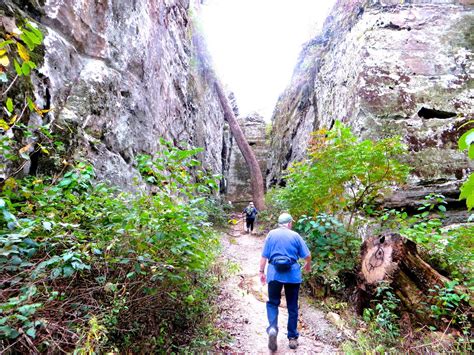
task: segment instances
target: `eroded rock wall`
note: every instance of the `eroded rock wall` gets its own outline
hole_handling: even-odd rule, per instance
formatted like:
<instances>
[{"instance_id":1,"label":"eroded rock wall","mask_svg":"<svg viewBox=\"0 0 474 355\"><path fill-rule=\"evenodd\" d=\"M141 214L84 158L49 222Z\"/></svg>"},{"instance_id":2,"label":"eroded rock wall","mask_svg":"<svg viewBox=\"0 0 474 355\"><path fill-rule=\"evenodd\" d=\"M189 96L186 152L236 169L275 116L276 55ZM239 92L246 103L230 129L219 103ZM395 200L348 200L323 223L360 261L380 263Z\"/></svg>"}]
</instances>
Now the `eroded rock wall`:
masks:
<instances>
[{"instance_id":1,"label":"eroded rock wall","mask_svg":"<svg viewBox=\"0 0 474 355\"><path fill-rule=\"evenodd\" d=\"M252 192L250 182L250 175L248 167L243 156L238 148L237 144L233 144L230 154L228 179L227 181L226 198L233 202L240 203L252 201ZM268 148L266 138L266 124L263 118L257 114L252 114L248 116L238 118L239 123L249 144L253 150L259 163L263 175L265 177L268 153Z\"/></svg>"},{"instance_id":2,"label":"eroded rock wall","mask_svg":"<svg viewBox=\"0 0 474 355\"><path fill-rule=\"evenodd\" d=\"M411 1L379 0L339 0L325 23L322 33L309 42L302 51L290 85L280 98L273 117L273 130L270 153L268 184L280 183L283 172L291 162L304 158L311 132L322 127L330 128L335 120L340 120L351 126L360 137L374 139L401 134L410 149L408 161L414 168L406 192L394 197L393 205L415 202L431 191L443 192L453 199L457 199L459 182L474 165L468 161L466 154L457 151L457 139L462 132L457 129L474 113L473 65L474 27L474 1L424 0Z\"/></svg>"},{"instance_id":3,"label":"eroded rock wall","mask_svg":"<svg viewBox=\"0 0 474 355\"><path fill-rule=\"evenodd\" d=\"M199 5L186 0L126 1L97 0L61 0L31 1L6 0L0 5L1 15L9 18L30 17L39 23L46 35L43 65L34 76L35 98L39 106L53 109L47 118L56 132L67 137L72 157L85 157L92 161L100 178L125 187L131 187L138 174L133 166L135 156L140 153L152 153L157 150L159 136L178 143L185 142L205 149L200 158L206 168L215 173L224 173L225 167L223 134L225 123L217 97L200 67L200 62L193 43L193 14ZM47 157L42 157L44 164L40 161L39 170L46 167Z\"/></svg>"}]
</instances>

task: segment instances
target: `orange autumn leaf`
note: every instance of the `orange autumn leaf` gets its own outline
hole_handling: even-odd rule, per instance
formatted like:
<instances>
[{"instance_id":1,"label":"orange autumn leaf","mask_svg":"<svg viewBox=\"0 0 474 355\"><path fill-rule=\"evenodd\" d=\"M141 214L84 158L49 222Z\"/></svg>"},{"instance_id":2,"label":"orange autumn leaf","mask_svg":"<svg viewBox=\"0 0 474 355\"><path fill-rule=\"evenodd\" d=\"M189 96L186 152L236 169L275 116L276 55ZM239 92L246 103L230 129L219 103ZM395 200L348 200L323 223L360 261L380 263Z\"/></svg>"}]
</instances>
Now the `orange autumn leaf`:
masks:
<instances>
[{"instance_id":1,"label":"orange autumn leaf","mask_svg":"<svg viewBox=\"0 0 474 355\"><path fill-rule=\"evenodd\" d=\"M25 153L32 147L32 143L30 143L20 149L19 152L20 154Z\"/></svg>"}]
</instances>

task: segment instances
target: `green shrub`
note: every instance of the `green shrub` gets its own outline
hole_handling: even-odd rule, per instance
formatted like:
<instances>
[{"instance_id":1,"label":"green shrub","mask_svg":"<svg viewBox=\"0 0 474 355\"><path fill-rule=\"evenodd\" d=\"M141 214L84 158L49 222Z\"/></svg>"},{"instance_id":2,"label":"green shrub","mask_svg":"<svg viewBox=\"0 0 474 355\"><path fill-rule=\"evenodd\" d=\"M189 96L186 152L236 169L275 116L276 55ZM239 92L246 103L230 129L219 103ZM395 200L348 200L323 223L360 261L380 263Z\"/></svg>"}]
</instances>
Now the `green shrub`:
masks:
<instances>
[{"instance_id":1,"label":"green shrub","mask_svg":"<svg viewBox=\"0 0 474 355\"><path fill-rule=\"evenodd\" d=\"M334 291L340 291L345 287L344 282L343 275L349 273L353 273L358 261L361 240L351 233L346 230L343 224L334 217L326 214L321 214L314 217L302 216L296 224L295 229L302 234L307 243L312 255L312 276L323 285L328 286Z\"/></svg>"},{"instance_id":2,"label":"green shrub","mask_svg":"<svg viewBox=\"0 0 474 355\"><path fill-rule=\"evenodd\" d=\"M400 335L400 328L398 323L399 317L398 313L400 301L389 284L382 282L377 287L375 297L372 301L373 307L364 309L363 318L368 324L371 332L378 336L381 342L389 346L393 345L396 340Z\"/></svg>"},{"instance_id":3,"label":"green shrub","mask_svg":"<svg viewBox=\"0 0 474 355\"><path fill-rule=\"evenodd\" d=\"M443 228L443 221L446 201L443 195L435 194L430 194L425 197L425 201L418 209L418 213L411 215L404 211L392 210L384 211L380 217L382 224L382 229L395 229L399 230L400 234L416 243L419 251L429 263L445 274L452 278L456 278L467 286L473 288L474 286L474 226L467 224L448 229Z\"/></svg>"},{"instance_id":4,"label":"green shrub","mask_svg":"<svg viewBox=\"0 0 474 355\"><path fill-rule=\"evenodd\" d=\"M444 321L444 323L448 322L454 326L459 326L462 330L463 334L469 336L471 332L471 325L469 321L468 310L464 309L462 303L468 304L469 300L469 295L465 293L460 294L454 288L460 284L457 280L447 282L443 288L435 284L434 289L429 290L434 303L431 307L432 314L430 315L435 319Z\"/></svg>"},{"instance_id":5,"label":"green shrub","mask_svg":"<svg viewBox=\"0 0 474 355\"><path fill-rule=\"evenodd\" d=\"M201 209L202 212L207 216L207 220L216 228L227 228L230 217L233 207L224 199L218 196L213 196L206 199Z\"/></svg>"},{"instance_id":6,"label":"green shrub","mask_svg":"<svg viewBox=\"0 0 474 355\"><path fill-rule=\"evenodd\" d=\"M145 178L161 177L152 195L124 193L101 183L94 183L94 171L90 165L81 162L59 179L30 177L16 181L12 179L4 186L0 206L0 276L2 280L0 303L0 340L2 347L13 346L12 350L23 352L73 350L80 352L133 351L176 351L181 345L190 343L196 334L195 329L208 321L213 312L212 297L216 277L208 272L218 247L218 241L202 208L216 183L202 171L192 157L197 151L174 148L165 143L157 157L141 158L139 164ZM145 174L144 164L155 173Z\"/></svg>"},{"instance_id":7,"label":"green shrub","mask_svg":"<svg viewBox=\"0 0 474 355\"><path fill-rule=\"evenodd\" d=\"M343 343L341 347L346 354L381 353L397 353L407 350L403 347L404 339L400 337L399 310L400 301L392 289L387 283L381 282L377 287L375 297L371 303L371 307L364 309L362 318L365 325L363 328L358 330L353 339L347 340Z\"/></svg>"},{"instance_id":8,"label":"green shrub","mask_svg":"<svg viewBox=\"0 0 474 355\"><path fill-rule=\"evenodd\" d=\"M265 203L267 208L263 211L260 211L258 215L258 221L262 228L268 230L276 228L279 215L284 212L288 211L288 205L281 198L280 194L279 189L275 188L270 188L267 192L265 196Z\"/></svg>"},{"instance_id":9,"label":"green shrub","mask_svg":"<svg viewBox=\"0 0 474 355\"><path fill-rule=\"evenodd\" d=\"M447 271L451 276L463 282L474 291L474 225L467 225L443 231L445 238L443 242L444 248L439 254L439 264L442 269Z\"/></svg>"},{"instance_id":10,"label":"green shrub","mask_svg":"<svg viewBox=\"0 0 474 355\"><path fill-rule=\"evenodd\" d=\"M398 161L398 157L405 152L405 148L400 142L400 138L393 138L383 139L376 142L369 140L358 141L351 131L340 122L336 122L333 128L329 131L324 130L315 132L309 151L309 157L304 161L291 165L286 176L286 187L280 190L280 199L287 203L292 214L297 217L303 215L313 215L323 212L333 214L344 212L349 212L350 216L348 223L350 227L355 212L370 204L383 193L389 190L392 185L404 182L408 173L408 167Z\"/></svg>"}]
</instances>

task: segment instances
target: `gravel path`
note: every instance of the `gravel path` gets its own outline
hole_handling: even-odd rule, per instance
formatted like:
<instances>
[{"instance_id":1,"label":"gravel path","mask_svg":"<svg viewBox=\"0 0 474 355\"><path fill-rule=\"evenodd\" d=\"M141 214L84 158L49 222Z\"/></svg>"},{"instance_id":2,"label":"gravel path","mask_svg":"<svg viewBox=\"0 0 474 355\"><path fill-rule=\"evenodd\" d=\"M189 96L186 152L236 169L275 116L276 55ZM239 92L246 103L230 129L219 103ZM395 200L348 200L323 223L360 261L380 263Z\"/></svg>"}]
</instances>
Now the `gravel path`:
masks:
<instances>
[{"instance_id":1,"label":"gravel path","mask_svg":"<svg viewBox=\"0 0 474 355\"><path fill-rule=\"evenodd\" d=\"M265 331L267 324L265 303L267 299L267 287L260 284L258 273L259 262L265 235L249 235L242 232L242 224L237 224L222 238L223 252L223 262L230 263L230 268L238 268L237 273L222 282L219 302L220 315L217 322L217 326L232 335L232 341L215 350L224 352L253 353L269 353L268 346L268 338ZM296 350L289 349L286 334L286 326L288 314L283 296L280 308L279 321L278 350L276 354L296 353L300 354L321 353L334 353L339 350L333 345L340 342L340 332L324 318L325 314L307 303L304 297L300 297L300 312L298 328L300 333L299 346Z\"/></svg>"}]
</instances>

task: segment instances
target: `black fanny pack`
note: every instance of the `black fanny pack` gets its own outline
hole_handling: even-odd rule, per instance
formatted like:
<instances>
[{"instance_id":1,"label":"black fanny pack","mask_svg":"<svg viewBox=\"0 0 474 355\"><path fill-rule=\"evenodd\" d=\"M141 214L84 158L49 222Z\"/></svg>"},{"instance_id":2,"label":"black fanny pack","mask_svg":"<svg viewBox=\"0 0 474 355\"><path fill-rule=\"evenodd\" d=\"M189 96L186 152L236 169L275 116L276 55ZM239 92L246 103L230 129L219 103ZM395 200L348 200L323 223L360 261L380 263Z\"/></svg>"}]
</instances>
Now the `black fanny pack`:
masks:
<instances>
[{"instance_id":1,"label":"black fanny pack","mask_svg":"<svg viewBox=\"0 0 474 355\"><path fill-rule=\"evenodd\" d=\"M277 272L287 272L291 270L291 267L296 261L288 257L284 256L278 256L271 259L270 262L275 268Z\"/></svg>"}]
</instances>

